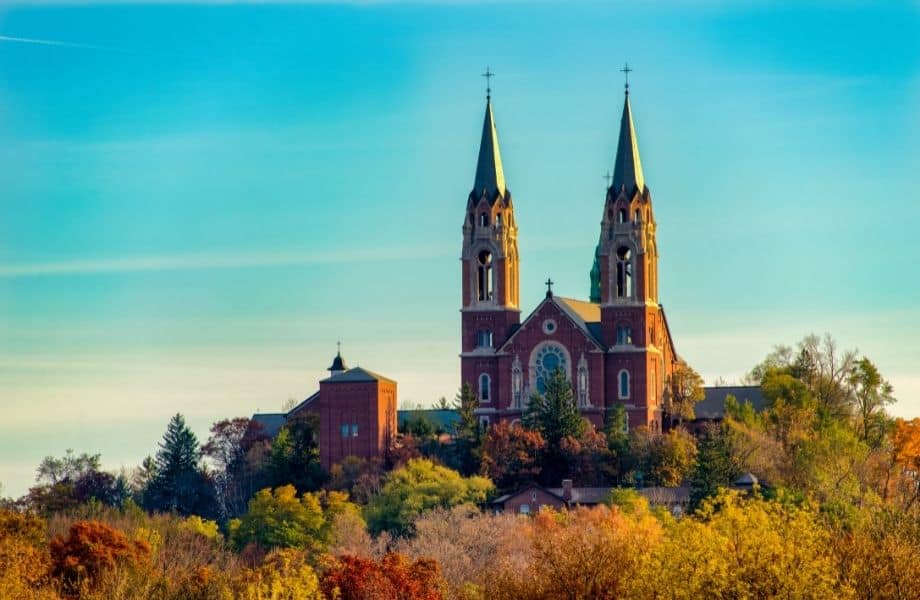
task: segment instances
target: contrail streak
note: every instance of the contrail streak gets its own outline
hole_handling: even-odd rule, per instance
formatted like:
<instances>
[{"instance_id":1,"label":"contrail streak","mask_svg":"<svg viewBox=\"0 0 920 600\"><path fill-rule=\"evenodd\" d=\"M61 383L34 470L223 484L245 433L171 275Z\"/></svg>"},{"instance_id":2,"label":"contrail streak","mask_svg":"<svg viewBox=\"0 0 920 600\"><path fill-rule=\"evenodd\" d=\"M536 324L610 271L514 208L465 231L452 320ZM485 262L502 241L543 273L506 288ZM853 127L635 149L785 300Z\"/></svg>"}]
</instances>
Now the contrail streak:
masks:
<instances>
[{"instance_id":1,"label":"contrail streak","mask_svg":"<svg viewBox=\"0 0 920 600\"><path fill-rule=\"evenodd\" d=\"M52 46L89 49L108 50L115 50L115 49L87 44L75 43L56 40L51 40L28 38L0 35L0 41L14 42L18 43L33 44Z\"/></svg>"}]
</instances>

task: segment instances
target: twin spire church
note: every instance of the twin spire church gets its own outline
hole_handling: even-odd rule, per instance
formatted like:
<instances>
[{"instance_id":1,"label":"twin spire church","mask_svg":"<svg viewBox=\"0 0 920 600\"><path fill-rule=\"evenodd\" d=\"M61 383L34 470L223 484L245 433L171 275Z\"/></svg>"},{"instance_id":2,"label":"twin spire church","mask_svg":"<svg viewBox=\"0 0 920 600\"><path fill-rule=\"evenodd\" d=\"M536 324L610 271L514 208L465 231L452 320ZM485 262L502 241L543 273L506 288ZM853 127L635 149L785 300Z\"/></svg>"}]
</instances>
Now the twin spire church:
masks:
<instances>
[{"instance_id":1,"label":"twin spire church","mask_svg":"<svg viewBox=\"0 0 920 600\"><path fill-rule=\"evenodd\" d=\"M618 403L626 408L629 427L646 426L660 432L663 420L662 403L665 386L678 360L658 292L658 256L655 221L650 193L643 175L627 84L613 175L603 203L599 237L590 274L590 293L588 301L554 296L549 281L545 299L522 321L519 290L520 262L514 204L503 170L491 98L488 94L473 188L466 203L463 223L462 266L462 328L461 377L479 396L478 416L483 424L520 419L532 392L542 392L551 373L561 367L571 381L581 413L598 428L603 427L605 410Z\"/></svg>"}]
</instances>

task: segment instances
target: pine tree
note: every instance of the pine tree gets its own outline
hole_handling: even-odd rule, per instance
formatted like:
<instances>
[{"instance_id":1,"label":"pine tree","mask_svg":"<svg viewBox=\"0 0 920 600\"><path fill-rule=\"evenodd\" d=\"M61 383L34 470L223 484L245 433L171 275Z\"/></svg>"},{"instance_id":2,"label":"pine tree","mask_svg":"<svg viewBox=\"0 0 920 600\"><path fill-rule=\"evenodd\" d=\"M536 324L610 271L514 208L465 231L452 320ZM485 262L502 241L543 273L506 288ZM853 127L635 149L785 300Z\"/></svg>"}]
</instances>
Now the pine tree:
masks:
<instances>
[{"instance_id":1,"label":"pine tree","mask_svg":"<svg viewBox=\"0 0 920 600\"><path fill-rule=\"evenodd\" d=\"M449 466L455 468L466 476L476 473L479 467L483 436L483 432L475 412L479 405L479 400L468 383L464 383L455 400L455 407L460 418L455 425L455 431L453 449L454 457L448 457Z\"/></svg>"},{"instance_id":2,"label":"pine tree","mask_svg":"<svg viewBox=\"0 0 920 600\"><path fill-rule=\"evenodd\" d=\"M572 386L562 369L557 368L547 383L545 393L541 395L536 393L532 396L529 404L523 415L524 424L529 428L540 432L550 448L558 448L563 438L570 436L576 438L582 437L586 428L586 422L580 413L576 404Z\"/></svg>"},{"instance_id":3,"label":"pine tree","mask_svg":"<svg viewBox=\"0 0 920 600\"><path fill-rule=\"evenodd\" d=\"M188 426L181 414L177 414L170 420L155 459L156 469L155 474L148 484L142 495L143 504L148 510L194 514L210 518L216 514L216 506L213 485L199 467L201 455L197 438Z\"/></svg>"},{"instance_id":4,"label":"pine tree","mask_svg":"<svg viewBox=\"0 0 920 600\"><path fill-rule=\"evenodd\" d=\"M695 467L690 477L691 484L690 497L691 508L695 510L703 500L716 495L720 488L727 488L738 474L734 465L724 432L720 426L715 425L708 427L699 441Z\"/></svg>"}]
</instances>

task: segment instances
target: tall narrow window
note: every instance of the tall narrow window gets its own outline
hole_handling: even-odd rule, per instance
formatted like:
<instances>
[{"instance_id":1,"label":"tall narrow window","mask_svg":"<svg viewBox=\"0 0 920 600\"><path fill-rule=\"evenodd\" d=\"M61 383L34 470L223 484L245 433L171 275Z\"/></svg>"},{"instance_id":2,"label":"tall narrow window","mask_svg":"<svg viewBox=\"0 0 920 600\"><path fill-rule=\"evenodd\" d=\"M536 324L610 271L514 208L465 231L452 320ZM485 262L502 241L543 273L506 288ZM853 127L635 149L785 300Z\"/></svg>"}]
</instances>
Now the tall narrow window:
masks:
<instances>
[{"instance_id":1,"label":"tall narrow window","mask_svg":"<svg viewBox=\"0 0 920 600\"><path fill-rule=\"evenodd\" d=\"M521 408L522 388L522 369L518 357L517 356L512 364L511 378L512 386L512 408Z\"/></svg>"},{"instance_id":2,"label":"tall narrow window","mask_svg":"<svg viewBox=\"0 0 920 600\"><path fill-rule=\"evenodd\" d=\"M502 225L502 215L499 211L499 213L497 213L495 219L495 223L496 227L501 227Z\"/></svg>"},{"instance_id":3,"label":"tall narrow window","mask_svg":"<svg viewBox=\"0 0 920 600\"><path fill-rule=\"evenodd\" d=\"M632 339L631 328L625 325L617 326L616 333L616 345L627 345L632 344Z\"/></svg>"},{"instance_id":4,"label":"tall narrow window","mask_svg":"<svg viewBox=\"0 0 920 600\"><path fill-rule=\"evenodd\" d=\"M489 224L489 217L488 213L484 213L486 212L480 214L480 226L488 226Z\"/></svg>"},{"instance_id":5,"label":"tall narrow window","mask_svg":"<svg viewBox=\"0 0 920 600\"><path fill-rule=\"evenodd\" d=\"M481 301L488 301L493 299L494 289L492 262L492 254L487 250L482 250L478 256L478 299Z\"/></svg>"},{"instance_id":6,"label":"tall narrow window","mask_svg":"<svg viewBox=\"0 0 920 600\"><path fill-rule=\"evenodd\" d=\"M618 223L625 223L627 220L627 211L624 209L620 209L618 212Z\"/></svg>"},{"instance_id":7,"label":"tall narrow window","mask_svg":"<svg viewBox=\"0 0 920 600\"><path fill-rule=\"evenodd\" d=\"M484 373L480 375L479 384L479 391L480 401L485 402L489 402L491 394L491 380L488 374Z\"/></svg>"},{"instance_id":8,"label":"tall narrow window","mask_svg":"<svg viewBox=\"0 0 920 600\"><path fill-rule=\"evenodd\" d=\"M629 248L623 246L618 248L616 268L617 275L616 284L616 296L619 298L628 298L633 296L633 286L631 253Z\"/></svg>"},{"instance_id":9,"label":"tall narrow window","mask_svg":"<svg viewBox=\"0 0 920 600\"><path fill-rule=\"evenodd\" d=\"M641 215L639 210L637 208L634 212L634 221L638 223L641 219Z\"/></svg>"},{"instance_id":10,"label":"tall narrow window","mask_svg":"<svg viewBox=\"0 0 920 600\"><path fill-rule=\"evenodd\" d=\"M587 360L583 354L579 360L577 372L578 396L578 402L579 406L586 407L590 405L588 392L589 386L588 367Z\"/></svg>"},{"instance_id":11,"label":"tall narrow window","mask_svg":"<svg viewBox=\"0 0 920 600\"><path fill-rule=\"evenodd\" d=\"M630 386L629 373L625 370L621 370L618 377L619 381L618 397L622 399L627 399L630 395Z\"/></svg>"}]
</instances>

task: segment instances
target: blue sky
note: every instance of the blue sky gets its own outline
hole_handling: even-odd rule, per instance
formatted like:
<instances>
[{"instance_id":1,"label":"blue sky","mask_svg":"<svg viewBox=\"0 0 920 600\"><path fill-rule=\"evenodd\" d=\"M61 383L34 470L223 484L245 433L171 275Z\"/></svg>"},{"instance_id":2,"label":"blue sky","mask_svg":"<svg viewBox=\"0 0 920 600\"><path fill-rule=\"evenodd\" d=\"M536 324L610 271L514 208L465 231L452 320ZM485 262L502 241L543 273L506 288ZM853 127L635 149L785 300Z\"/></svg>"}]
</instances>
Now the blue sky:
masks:
<instances>
[{"instance_id":1,"label":"blue sky","mask_svg":"<svg viewBox=\"0 0 920 600\"><path fill-rule=\"evenodd\" d=\"M492 67L495 109L508 184L514 195L520 232L522 296L525 312L540 300L547 275L562 295L585 297L603 200L603 174L612 167L622 96L621 64L630 61L635 124L659 226L661 294L680 353L708 379L737 379L777 343L793 343L809 332L827 332L873 359L895 386L900 416L920 415L920 246L915 229L920 219L920 10L917 3L840 2L292 3L288 4L84 2L5 2L0 9L0 406L0 479L7 495L25 492L40 457L66 450L102 452L106 467L133 466L153 451L171 413L183 412L202 438L215 419L278 409L285 400L311 394L341 339L346 359L398 379L402 403L425 404L455 393L459 376L459 254L464 203L472 181L484 100L482 70Z\"/></svg>"}]
</instances>

